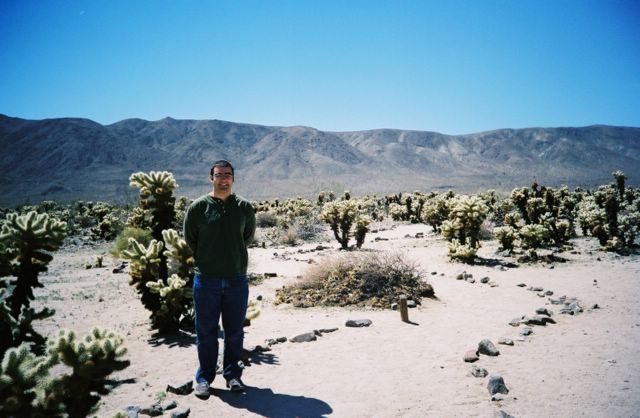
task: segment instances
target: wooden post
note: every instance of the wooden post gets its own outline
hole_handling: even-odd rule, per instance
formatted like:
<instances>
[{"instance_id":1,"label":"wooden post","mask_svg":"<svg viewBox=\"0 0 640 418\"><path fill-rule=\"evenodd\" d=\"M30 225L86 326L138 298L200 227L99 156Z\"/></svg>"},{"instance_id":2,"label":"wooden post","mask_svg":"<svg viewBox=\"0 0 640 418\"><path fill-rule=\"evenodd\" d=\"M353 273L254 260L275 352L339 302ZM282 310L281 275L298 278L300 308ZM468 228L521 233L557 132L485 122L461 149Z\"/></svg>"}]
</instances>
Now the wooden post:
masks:
<instances>
[{"instance_id":1,"label":"wooden post","mask_svg":"<svg viewBox=\"0 0 640 418\"><path fill-rule=\"evenodd\" d=\"M402 296L401 295L399 304L400 310L401 318L403 322L409 322L408 308L406 296Z\"/></svg>"}]
</instances>

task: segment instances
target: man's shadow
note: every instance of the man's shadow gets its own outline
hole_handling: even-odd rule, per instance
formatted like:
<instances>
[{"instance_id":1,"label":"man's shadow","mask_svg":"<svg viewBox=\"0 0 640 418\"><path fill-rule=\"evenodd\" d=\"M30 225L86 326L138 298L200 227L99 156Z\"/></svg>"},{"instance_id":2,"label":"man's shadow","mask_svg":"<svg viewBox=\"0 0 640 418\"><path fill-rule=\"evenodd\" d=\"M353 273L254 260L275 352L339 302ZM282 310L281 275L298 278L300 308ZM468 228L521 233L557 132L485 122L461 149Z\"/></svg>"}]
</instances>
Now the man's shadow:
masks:
<instances>
[{"instance_id":1,"label":"man's shadow","mask_svg":"<svg viewBox=\"0 0 640 418\"><path fill-rule=\"evenodd\" d=\"M233 393L227 390L217 389L213 389L213 395L217 397L222 401L237 409L244 409L252 413L267 417L290 418L298 417L319 418L330 414L334 411L327 403L318 399L291 395L274 393L271 389L267 388L248 387L245 393Z\"/></svg>"}]
</instances>

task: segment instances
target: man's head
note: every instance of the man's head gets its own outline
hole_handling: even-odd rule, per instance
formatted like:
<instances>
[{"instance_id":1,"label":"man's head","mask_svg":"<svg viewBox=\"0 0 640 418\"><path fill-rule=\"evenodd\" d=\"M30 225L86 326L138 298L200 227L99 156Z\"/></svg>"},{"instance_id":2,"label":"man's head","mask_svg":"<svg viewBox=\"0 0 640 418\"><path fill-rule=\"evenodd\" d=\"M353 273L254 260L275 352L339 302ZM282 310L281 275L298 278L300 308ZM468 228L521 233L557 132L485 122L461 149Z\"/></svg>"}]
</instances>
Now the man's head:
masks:
<instances>
[{"instance_id":1,"label":"man's head","mask_svg":"<svg viewBox=\"0 0 640 418\"><path fill-rule=\"evenodd\" d=\"M214 195L229 195L234 182L234 169L230 162L223 160L217 160L213 165L210 171L210 179L212 182L214 191Z\"/></svg>"}]
</instances>

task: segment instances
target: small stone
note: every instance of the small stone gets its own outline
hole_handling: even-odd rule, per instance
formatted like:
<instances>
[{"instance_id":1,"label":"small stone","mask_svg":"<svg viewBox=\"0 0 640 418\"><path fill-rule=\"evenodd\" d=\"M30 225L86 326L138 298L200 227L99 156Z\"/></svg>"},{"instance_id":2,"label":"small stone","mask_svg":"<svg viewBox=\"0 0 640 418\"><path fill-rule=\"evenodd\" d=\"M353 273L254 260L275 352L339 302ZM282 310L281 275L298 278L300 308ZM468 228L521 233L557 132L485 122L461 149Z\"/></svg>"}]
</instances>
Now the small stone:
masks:
<instances>
[{"instance_id":1,"label":"small stone","mask_svg":"<svg viewBox=\"0 0 640 418\"><path fill-rule=\"evenodd\" d=\"M193 389L193 380L189 380L184 382L177 382L171 383L167 385L166 392L181 395L187 395L191 393Z\"/></svg>"},{"instance_id":2,"label":"small stone","mask_svg":"<svg viewBox=\"0 0 640 418\"><path fill-rule=\"evenodd\" d=\"M475 283L475 279L471 277L467 278L465 278L465 282L466 280L467 282L472 284Z\"/></svg>"},{"instance_id":3,"label":"small stone","mask_svg":"<svg viewBox=\"0 0 640 418\"><path fill-rule=\"evenodd\" d=\"M496 418L516 418L506 412L502 410L499 410L496 414Z\"/></svg>"},{"instance_id":4,"label":"small stone","mask_svg":"<svg viewBox=\"0 0 640 418\"><path fill-rule=\"evenodd\" d=\"M170 416L172 418L186 418L189 416L190 412L190 408L181 408L181 409L173 411Z\"/></svg>"},{"instance_id":5,"label":"small stone","mask_svg":"<svg viewBox=\"0 0 640 418\"><path fill-rule=\"evenodd\" d=\"M473 349L470 349L464 354L463 359L466 362L472 363L478 360L479 360L477 350Z\"/></svg>"},{"instance_id":6,"label":"small stone","mask_svg":"<svg viewBox=\"0 0 640 418\"><path fill-rule=\"evenodd\" d=\"M324 328L319 330L319 332L323 334L327 333L331 333L339 330L338 329L337 327L335 328Z\"/></svg>"},{"instance_id":7,"label":"small stone","mask_svg":"<svg viewBox=\"0 0 640 418\"><path fill-rule=\"evenodd\" d=\"M269 346L275 345L279 343L274 339L267 339L266 341L265 339L265 344Z\"/></svg>"},{"instance_id":8,"label":"small stone","mask_svg":"<svg viewBox=\"0 0 640 418\"><path fill-rule=\"evenodd\" d=\"M490 356L496 356L500 354L499 350L496 347L489 339L484 339L478 343L478 353L483 354Z\"/></svg>"},{"instance_id":9,"label":"small stone","mask_svg":"<svg viewBox=\"0 0 640 418\"><path fill-rule=\"evenodd\" d=\"M474 278L473 277L473 274L469 273L467 273L465 272L467 271L463 272L463 277L465 280L470 279Z\"/></svg>"},{"instance_id":10,"label":"small stone","mask_svg":"<svg viewBox=\"0 0 640 418\"><path fill-rule=\"evenodd\" d=\"M497 375L492 375L489 379L487 386L487 388L490 394L493 395L497 393L507 394L509 391L505 384L504 380L501 376Z\"/></svg>"},{"instance_id":11,"label":"small stone","mask_svg":"<svg viewBox=\"0 0 640 418\"><path fill-rule=\"evenodd\" d=\"M483 378L487 376L488 375L488 371L486 369L478 367L474 365L473 367L472 365L471 373L474 377L478 377Z\"/></svg>"},{"instance_id":12,"label":"small stone","mask_svg":"<svg viewBox=\"0 0 640 418\"><path fill-rule=\"evenodd\" d=\"M548 289L545 293L546 296L551 296L555 293L553 291L549 290Z\"/></svg>"},{"instance_id":13,"label":"small stone","mask_svg":"<svg viewBox=\"0 0 640 418\"><path fill-rule=\"evenodd\" d=\"M534 292L542 292L544 289L541 287L531 287L527 290L530 290Z\"/></svg>"},{"instance_id":14,"label":"small stone","mask_svg":"<svg viewBox=\"0 0 640 418\"><path fill-rule=\"evenodd\" d=\"M489 281L489 285L492 289L493 288L500 286L496 283L492 281L490 283Z\"/></svg>"},{"instance_id":15,"label":"small stone","mask_svg":"<svg viewBox=\"0 0 640 418\"><path fill-rule=\"evenodd\" d=\"M546 319L548 319L548 317L540 315L536 315L535 316L531 316L531 317L527 316L523 319L523 323L524 323L528 325L536 325L545 326L546 324Z\"/></svg>"},{"instance_id":16,"label":"small stone","mask_svg":"<svg viewBox=\"0 0 640 418\"><path fill-rule=\"evenodd\" d=\"M410 308L416 308L417 306L416 302L413 300L407 300L407 307Z\"/></svg>"},{"instance_id":17,"label":"small stone","mask_svg":"<svg viewBox=\"0 0 640 418\"><path fill-rule=\"evenodd\" d=\"M501 393L497 393L493 395L492 394L491 401L502 401L505 399L505 395Z\"/></svg>"},{"instance_id":18,"label":"small stone","mask_svg":"<svg viewBox=\"0 0 640 418\"><path fill-rule=\"evenodd\" d=\"M526 284L524 283L520 283L516 285L519 287L526 287Z\"/></svg>"},{"instance_id":19,"label":"small stone","mask_svg":"<svg viewBox=\"0 0 640 418\"><path fill-rule=\"evenodd\" d=\"M272 272L270 273L264 273L265 278L266 277L269 277L274 278L272 277L277 277L277 273Z\"/></svg>"},{"instance_id":20,"label":"small stone","mask_svg":"<svg viewBox=\"0 0 640 418\"><path fill-rule=\"evenodd\" d=\"M276 337L276 341L279 343L283 343L288 341L287 337L279 337L277 339Z\"/></svg>"},{"instance_id":21,"label":"small stone","mask_svg":"<svg viewBox=\"0 0 640 418\"><path fill-rule=\"evenodd\" d=\"M506 337L502 337L498 340L498 344L512 346L514 345L514 341L513 340Z\"/></svg>"},{"instance_id":22,"label":"small stone","mask_svg":"<svg viewBox=\"0 0 640 418\"><path fill-rule=\"evenodd\" d=\"M590 308L593 309L600 309L600 307L597 303L595 304Z\"/></svg>"},{"instance_id":23,"label":"small stone","mask_svg":"<svg viewBox=\"0 0 640 418\"><path fill-rule=\"evenodd\" d=\"M160 406L164 412L165 411L173 409L177 407L177 402L174 400L167 400L163 402L160 405Z\"/></svg>"},{"instance_id":24,"label":"small stone","mask_svg":"<svg viewBox=\"0 0 640 418\"><path fill-rule=\"evenodd\" d=\"M489 282L490 280L491 279L487 276L486 276L480 279L481 284L482 283L485 284Z\"/></svg>"},{"instance_id":25,"label":"small stone","mask_svg":"<svg viewBox=\"0 0 640 418\"><path fill-rule=\"evenodd\" d=\"M256 353L266 352L271 351L271 349L268 344L264 344L266 345L255 345L252 349L248 350L248 351Z\"/></svg>"},{"instance_id":26,"label":"small stone","mask_svg":"<svg viewBox=\"0 0 640 418\"><path fill-rule=\"evenodd\" d=\"M542 307L537 309L536 310L536 314L543 315L550 317L552 316L552 310L551 312L548 308Z\"/></svg>"},{"instance_id":27,"label":"small stone","mask_svg":"<svg viewBox=\"0 0 640 418\"><path fill-rule=\"evenodd\" d=\"M437 275L438 274L437 271L433 271L429 274L433 275Z\"/></svg>"},{"instance_id":28,"label":"small stone","mask_svg":"<svg viewBox=\"0 0 640 418\"><path fill-rule=\"evenodd\" d=\"M541 292L537 292L539 293L536 293L538 297L544 298L545 297L545 293Z\"/></svg>"},{"instance_id":29,"label":"small stone","mask_svg":"<svg viewBox=\"0 0 640 418\"><path fill-rule=\"evenodd\" d=\"M125 409L125 414L126 412L128 418L138 418L138 415L141 409L139 406L134 406L136 405L132 406L127 406Z\"/></svg>"},{"instance_id":30,"label":"small stone","mask_svg":"<svg viewBox=\"0 0 640 418\"><path fill-rule=\"evenodd\" d=\"M257 295L256 298L257 301L261 301L263 300L263 296L261 295Z\"/></svg>"},{"instance_id":31,"label":"small stone","mask_svg":"<svg viewBox=\"0 0 640 418\"><path fill-rule=\"evenodd\" d=\"M456 275L456 280L463 280L464 278L464 273L460 273Z\"/></svg>"},{"instance_id":32,"label":"small stone","mask_svg":"<svg viewBox=\"0 0 640 418\"><path fill-rule=\"evenodd\" d=\"M391 305L391 309L393 310L397 310L398 308L398 303L392 303Z\"/></svg>"},{"instance_id":33,"label":"small stone","mask_svg":"<svg viewBox=\"0 0 640 418\"><path fill-rule=\"evenodd\" d=\"M308 332L306 333L300 334L293 337L289 338L289 341L297 343L302 342L309 342L317 340L317 335L313 332Z\"/></svg>"},{"instance_id":34,"label":"small stone","mask_svg":"<svg viewBox=\"0 0 640 418\"><path fill-rule=\"evenodd\" d=\"M514 326L512 327L517 327L521 324L522 318L513 318L509 323L509 325Z\"/></svg>"},{"instance_id":35,"label":"small stone","mask_svg":"<svg viewBox=\"0 0 640 418\"><path fill-rule=\"evenodd\" d=\"M154 404L141 408L139 412L141 414L148 415L153 417L158 416L163 414L163 410L162 409L158 403L154 403Z\"/></svg>"},{"instance_id":36,"label":"small stone","mask_svg":"<svg viewBox=\"0 0 640 418\"><path fill-rule=\"evenodd\" d=\"M368 319L364 319L360 320L348 320L345 324L346 327L369 327L372 323L372 321Z\"/></svg>"},{"instance_id":37,"label":"small stone","mask_svg":"<svg viewBox=\"0 0 640 418\"><path fill-rule=\"evenodd\" d=\"M520 335L525 336L527 336L533 333L533 330L529 327L524 327L524 328L520 330Z\"/></svg>"}]
</instances>

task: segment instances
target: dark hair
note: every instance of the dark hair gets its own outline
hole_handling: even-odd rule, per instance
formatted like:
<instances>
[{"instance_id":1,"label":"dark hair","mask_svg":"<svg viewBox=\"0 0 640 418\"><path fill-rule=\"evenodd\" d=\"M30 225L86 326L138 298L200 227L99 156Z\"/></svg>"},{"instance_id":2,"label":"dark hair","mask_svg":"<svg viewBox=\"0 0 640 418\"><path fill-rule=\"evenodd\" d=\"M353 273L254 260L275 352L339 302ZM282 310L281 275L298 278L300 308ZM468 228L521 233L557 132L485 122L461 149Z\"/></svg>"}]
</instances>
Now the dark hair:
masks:
<instances>
[{"instance_id":1,"label":"dark hair","mask_svg":"<svg viewBox=\"0 0 640 418\"><path fill-rule=\"evenodd\" d=\"M212 166L210 171L210 175L213 176L215 167L229 167L231 170L232 178L234 175L234 169L232 165L229 161L225 160L219 160L214 162Z\"/></svg>"}]
</instances>

